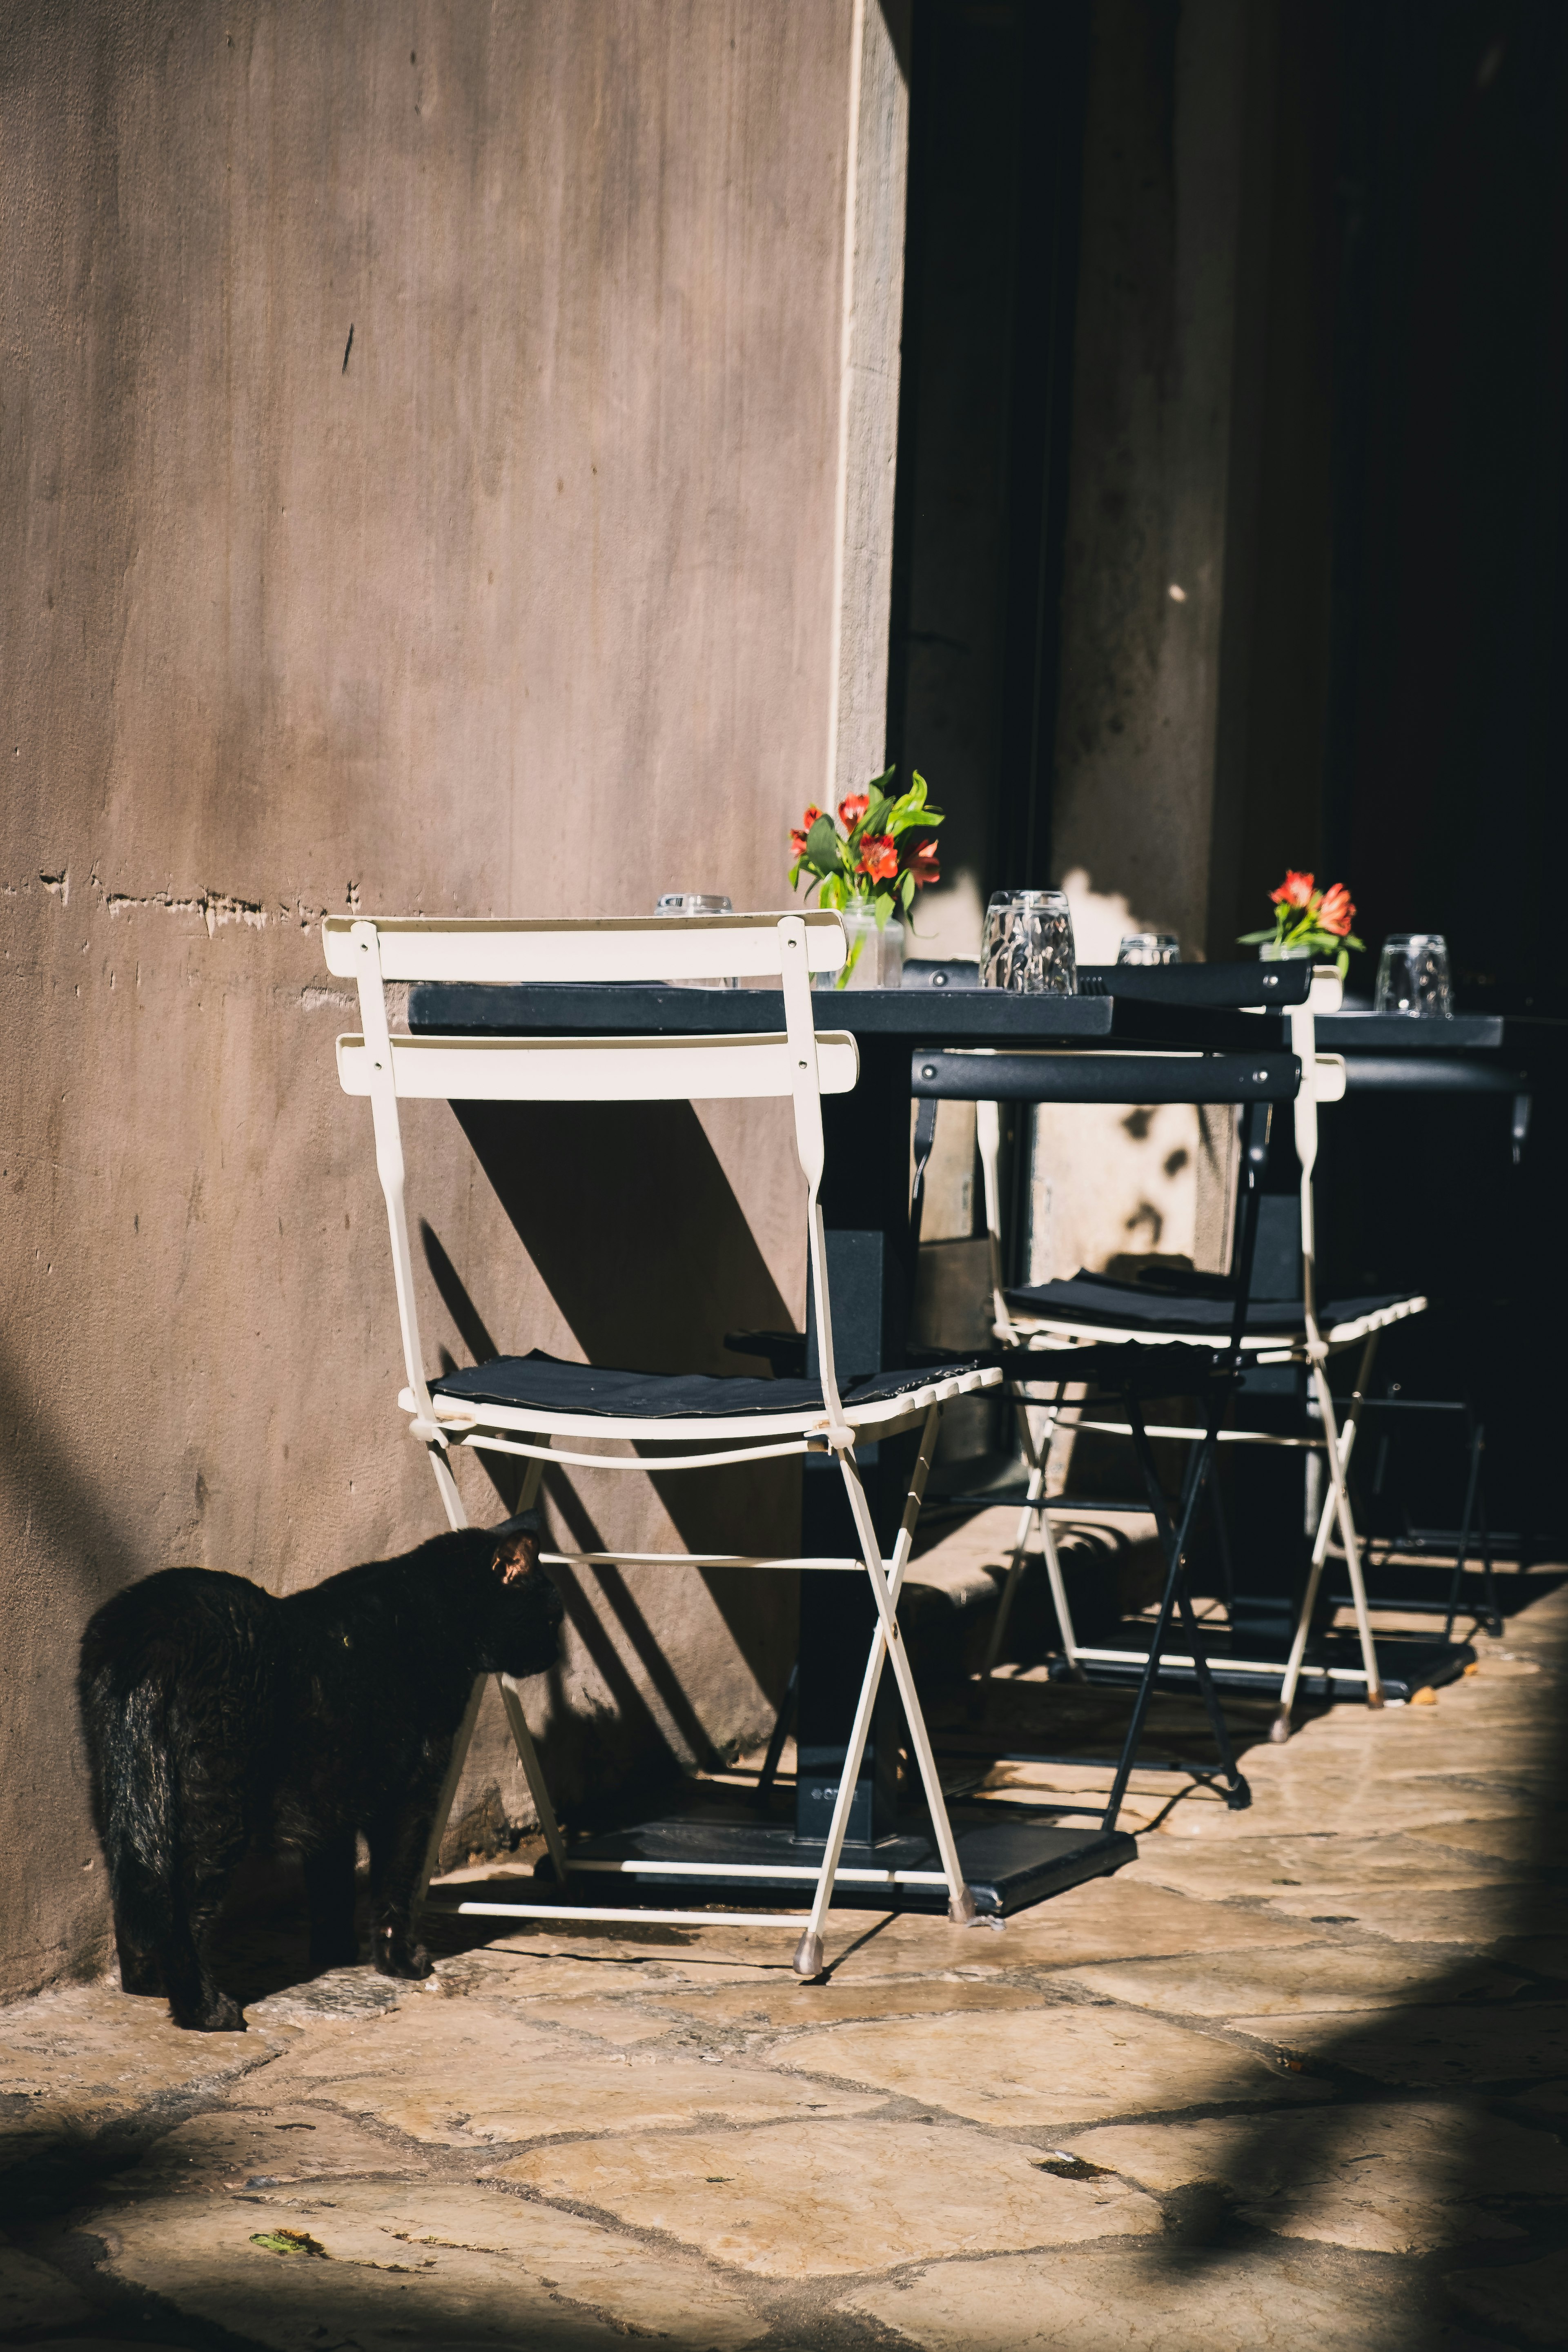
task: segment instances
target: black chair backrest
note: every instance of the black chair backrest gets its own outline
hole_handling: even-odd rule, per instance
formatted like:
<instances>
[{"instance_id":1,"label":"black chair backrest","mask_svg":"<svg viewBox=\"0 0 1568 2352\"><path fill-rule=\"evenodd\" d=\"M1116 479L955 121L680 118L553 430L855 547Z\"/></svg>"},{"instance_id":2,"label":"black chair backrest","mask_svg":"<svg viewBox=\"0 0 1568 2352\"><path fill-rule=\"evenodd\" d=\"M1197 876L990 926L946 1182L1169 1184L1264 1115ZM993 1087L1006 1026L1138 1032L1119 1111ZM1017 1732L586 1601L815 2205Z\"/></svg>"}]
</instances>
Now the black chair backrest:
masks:
<instances>
[{"instance_id":1,"label":"black chair backrest","mask_svg":"<svg viewBox=\"0 0 1568 2352\"><path fill-rule=\"evenodd\" d=\"M1233 1104L1293 1102L1300 1085L1302 1066L1296 1055L1274 1051L1255 1054L1167 1055L1066 1053L977 1053L922 1048L912 1054L910 1087L915 1098L1042 1103Z\"/></svg>"}]
</instances>

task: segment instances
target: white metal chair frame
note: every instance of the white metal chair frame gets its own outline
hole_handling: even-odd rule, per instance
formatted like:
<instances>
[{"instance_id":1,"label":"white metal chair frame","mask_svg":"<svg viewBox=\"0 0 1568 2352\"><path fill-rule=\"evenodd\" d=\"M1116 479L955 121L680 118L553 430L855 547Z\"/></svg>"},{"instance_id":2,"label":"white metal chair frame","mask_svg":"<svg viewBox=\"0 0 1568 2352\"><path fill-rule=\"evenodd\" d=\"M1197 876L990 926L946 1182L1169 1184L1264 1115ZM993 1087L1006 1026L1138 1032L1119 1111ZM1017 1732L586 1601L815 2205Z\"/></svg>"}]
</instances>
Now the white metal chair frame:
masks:
<instances>
[{"instance_id":1,"label":"white metal chair frame","mask_svg":"<svg viewBox=\"0 0 1568 2352\"><path fill-rule=\"evenodd\" d=\"M1302 1602L1287 1663L1226 1659L1226 1670L1282 1679L1271 1740L1288 1739L1310 1629L1332 1532L1338 1528L1351 1588L1363 1665L1328 1668L1331 1680L1363 1684L1370 1707L1384 1704L1357 1536L1346 1477L1380 1334L1390 1325L1426 1307L1419 1296L1324 1330L1318 1323L1313 1181L1319 1143L1318 1108L1344 1098L1344 1057L1316 1051L1315 1014L1338 1010L1343 992L1336 971L1316 971L1306 1003L1289 1009L1290 1043L1303 1074L1292 1111L1299 1163L1304 1332L1299 1339L1257 1334L1242 1338L1247 1358L1260 1364L1305 1362L1322 1425L1321 1438L1222 1428L1218 1443L1274 1445L1322 1454L1330 1488L1320 1516ZM1068 1671L1080 1679L1083 1663L1141 1664L1141 1652L1078 1643L1044 1491L1052 1437L1058 1426L1132 1436L1131 1424L1096 1419L1061 1402L1071 1371L1054 1372L1057 1394L1046 1404L1023 1393L1048 1376L1012 1374L1006 1386L1016 1409L1027 1473L1026 1491L982 1673L993 1675L1036 1521ZM1192 1344L1189 1335L1017 1317L1005 1299L1000 1236L999 1106L977 1104L977 1141L983 1163L996 1339L1005 1349L1066 1359L1084 1346ZM1349 1412L1342 1430L1326 1374L1329 1358L1359 1342L1363 1350ZM1144 1434L1190 1443L1205 1441L1200 1426L1150 1424ZM1171 1654L1166 1661L1174 1669L1191 1668L1192 1659Z\"/></svg>"},{"instance_id":2,"label":"white metal chair frame","mask_svg":"<svg viewBox=\"0 0 1568 2352\"><path fill-rule=\"evenodd\" d=\"M854 1038L816 1029L810 973L841 968L847 940L837 913L802 913L580 921L329 918L322 927L328 969L357 983L363 1034L337 1040L338 1076L345 1092L368 1097L388 1218L406 1385L398 1398L412 1434L426 1446L450 1525L468 1524L448 1456L454 1445L516 1455L527 1462L520 1508L531 1507L550 1461L612 1471L643 1471L639 1457L567 1450L556 1438L687 1444L697 1449L658 1459L662 1474L826 1452L837 1458L862 1555L851 1559L662 1553L542 1553L545 1565L672 1564L866 1573L879 1614L820 1865L724 1865L724 1876L811 1882L811 1911L793 1963L803 1978L821 1969L824 1931L883 1666L892 1661L942 1868L897 1876L948 1888L950 1917L963 1924L974 1916L899 1624L898 1607L944 1402L1002 1379L996 1368L963 1367L863 1405L842 1400L836 1377L826 1255L818 1194L826 1160L821 1095L850 1091L859 1072ZM808 1187L807 1244L818 1313L821 1406L805 1411L678 1418L587 1414L433 1395L424 1371L405 1207L399 1099L606 1100L791 1097L797 1154ZM783 988L784 1032L668 1037L486 1037L392 1034L384 993L388 982L712 982L736 976L773 981ZM920 1427L921 1444L891 1559L883 1559L855 1457L856 1440ZM566 1885L572 1866L516 1686L500 1677L503 1704L559 1883ZM608 1921L693 1921L694 1913L545 1904L458 1903L458 1909L496 1916ZM477 1685L431 1841L438 1843L479 1704ZM799 1913L727 1914L731 1924L799 1926ZM692 1865L640 1862L638 1871L692 1880ZM886 1871L849 1871L848 1878L887 1880Z\"/></svg>"}]
</instances>

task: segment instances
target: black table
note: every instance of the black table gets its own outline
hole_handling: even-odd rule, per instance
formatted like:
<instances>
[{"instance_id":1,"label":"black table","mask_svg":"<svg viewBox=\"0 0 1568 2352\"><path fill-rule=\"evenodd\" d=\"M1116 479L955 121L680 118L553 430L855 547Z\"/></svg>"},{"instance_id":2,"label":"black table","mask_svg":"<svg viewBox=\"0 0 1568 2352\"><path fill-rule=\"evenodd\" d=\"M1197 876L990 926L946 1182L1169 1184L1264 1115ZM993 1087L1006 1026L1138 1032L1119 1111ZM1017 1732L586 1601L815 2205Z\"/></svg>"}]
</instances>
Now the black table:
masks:
<instances>
[{"instance_id":1,"label":"black table","mask_svg":"<svg viewBox=\"0 0 1568 2352\"><path fill-rule=\"evenodd\" d=\"M818 992L821 1028L849 1031L858 1040L861 1076L852 1094L824 1098L827 1166L821 1192L840 1380L903 1364L916 1255L908 1221L910 1049L921 1044L1109 1050L1254 1050L1261 1041L1258 1018L1222 1003L1193 1009L1121 993L1037 998L966 986ZM802 1578L795 1812L793 1822L725 1820L710 1804L575 1850L590 1859L779 1859L795 1866L822 1847L873 1628L874 1602L855 1579L810 1575ZM610 984L498 986L423 984L411 991L410 1026L416 1032L571 1035L710 1034L785 1027L782 992ZM1135 1847L1123 1833L1061 1830L1012 1808L958 1809L952 1817L962 1861L983 1909L1012 1910L1131 1860ZM846 1865L921 1870L934 1866L925 1831L898 1819L896 1799L897 1698L888 1676L851 1810ZM858 1550L836 1464L808 1458L804 1465L802 1548L816 1555L849 1555ZM910 1436L857 1450L880 1540L891 1549L917 1441ZM946 1908L941 1891L850 1888L840 1895L845 1904ZM758 1881L707 1881L706 1899L756 1900ZM616 1892L668 1901L669 1880L619 1879Z\"/></svg>"}]
</instances>

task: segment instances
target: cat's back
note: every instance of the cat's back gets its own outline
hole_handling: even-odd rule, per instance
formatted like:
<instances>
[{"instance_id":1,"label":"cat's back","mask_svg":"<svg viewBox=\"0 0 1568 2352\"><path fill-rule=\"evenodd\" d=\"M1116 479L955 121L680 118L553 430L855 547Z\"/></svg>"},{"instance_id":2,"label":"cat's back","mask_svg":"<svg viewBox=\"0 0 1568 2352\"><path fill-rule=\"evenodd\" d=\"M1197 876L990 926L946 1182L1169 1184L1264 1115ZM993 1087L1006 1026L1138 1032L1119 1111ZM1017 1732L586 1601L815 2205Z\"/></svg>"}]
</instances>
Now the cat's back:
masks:
<instances>
[{"instance_id":1,"label":"cat's back","mask_svg":"<svg viewBox=\"0 0 1568 2352\"><path fill-rule=\"evenodd\" d=\"M226 1670L274 1654L279 1646L279 1603L249 1580L226 1571L191 1567L162 1570L123 1589L95 1612L82 1637L80 1668L82 1686L105 1685L123 1690L150 1677Z\"/></svg>"}]
</instances>

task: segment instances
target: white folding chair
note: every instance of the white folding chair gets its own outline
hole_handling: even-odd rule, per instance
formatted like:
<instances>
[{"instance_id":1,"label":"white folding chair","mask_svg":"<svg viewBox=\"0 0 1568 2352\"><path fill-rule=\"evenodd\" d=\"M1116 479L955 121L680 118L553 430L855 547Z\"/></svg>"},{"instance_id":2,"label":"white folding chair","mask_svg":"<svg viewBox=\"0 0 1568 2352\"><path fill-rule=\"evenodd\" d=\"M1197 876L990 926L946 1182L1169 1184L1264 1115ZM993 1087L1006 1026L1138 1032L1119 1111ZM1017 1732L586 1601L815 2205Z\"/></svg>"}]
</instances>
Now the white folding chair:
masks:
<instances>
[{"instance_id":1,"label":"white folding chair","mask_svg":"<svg viewBox=\"0 0 1568 2352\"><path fill-rule=\"evenodd\" d=\"M859 1559L668 1554L541 1554L550 1565L665 1564L864 1573L879 1613L821 1864L723 1866L726 1877L800 1877L814 1892L793 1965L805 1978L821 1969L824 1930L883 1665L891 1657L942 1868L919 1876L948 1890L950 1916L959 1923L973 1917L921 1707L898 1628L898 1607L943 1403L1002 1378L997 1369L967 1364L859 1380L841 1393L836 1376L827 1266L818 1196L825 1154L821 1096L852 1090L859 1070L853 1037L816 1029L810 973L841 968L847 944L837 915L807 913L573 921L329 918L322 928L328 968L358 984L363 1034L338 1039L338 1071L345 1093L370 1097L378 1170L387 1206L406 1382L398 1401L430 1460L450 1524L467 1524L449 1457L455 1446L520 1456L527 1465L521 1507L531 1507L550 1461L609 1472L643 1470L638 1457L572 1450L573 1439L679 1444L694 1450L658 1456L659 1475L821 1453L837 1457L861 1550ZM424 1369L406 1219L401 1100L603 1101L792 1098L797 1154L808 1190L806 1238L818 1318L819 1377L813 1381L655 1375L561 1362L534 1351L427 1381ZM710 982L736 975L783 986L784 1032L595 1037L392 1034L385 1003L388 982ZM891 1559L882 1558L856 1461L855 1444L919 1427L920 1450ZM572 1867L517 1691L502 1679L502 1697L558 1880L565 1885ZM458 1904L458 1909L520 1917L691 1922L693 1913L557 1904ZM799 1926L798 1913L730 1914L731 1924ZM677 1884L690 1865L667 1865Z\"/></svg>"},{"instance_id":2,"label":"white folding chair","mask_svg":"<svg viewBox=\"0 0 1568 2352\"><path fill-rule=\"evenodd\" d=\"M1239 1347L1251 1363L1305 1365L1321 1424L1321 1438L1222 1428L1218 1443L1279 1445L1322 1454L1329 1481L1288 1662L1225 1659L1226 1672L1281 1682L1272 1739L1287 1738L1330 1539L1337 1526L1345 1558L1359 1638L1362 1666L1330 1668L1335 1681L1363 1684L1368 1705L1382 1706L1383 1694L1346 1474L1379 1337L1390 1326L1426 1307L1423 1296L1385 1295L1319 1304L1312 1183L1319 1146L1318 1107L1342 1099L1346 1088L1343 1058L1316 1050L1315 1014L1338 1010L1342 990L1337 972L1319 971L1305 1003L1289 1009L1290 1045L1303 1073L1292 1108L1300 1180L1301 1296L1297 1303L1250 1301ZM1019 1361L1007 1384L1019 1416L1029 1480L983 1674L993 1673L1033 1528L1037 1524L1068 1670L1080 1675L1084 1664L1138 1665L1142 1653L1116 1648L1085 1648L1076 1638L1044 1491L1050 1444L1057 1429L1081 1428L1131 1437L1130 1426L1100 1420L1062 1402L1075 1349L1132 1343L1143 1346L1211 1344L1232 1314L1232 1301L1206 1293L1184 1294L1178 1281L1162 1293L1086 1275L1023 1288L1005 1285L1000 1242L999 1120L995 1103L980 1105L977 1124L992 1250L995 1338ZM1326 1369L1331 1357L1358 1344L1363 1351L1350 1412L1342 1430ZM1147 1427L1146 1435L1201 1444L1203 1429L1181 1424ZM1057 1394L1044 1404L1024 1393L1049 1378ZM1039 1372L1022 1370L1031 1355L1042 1362Z\"/></svg>"}]
</instances>

